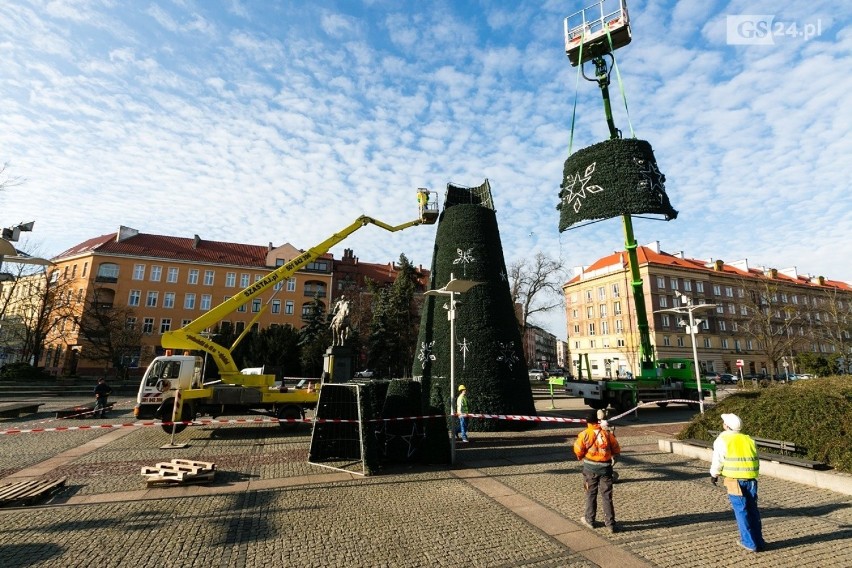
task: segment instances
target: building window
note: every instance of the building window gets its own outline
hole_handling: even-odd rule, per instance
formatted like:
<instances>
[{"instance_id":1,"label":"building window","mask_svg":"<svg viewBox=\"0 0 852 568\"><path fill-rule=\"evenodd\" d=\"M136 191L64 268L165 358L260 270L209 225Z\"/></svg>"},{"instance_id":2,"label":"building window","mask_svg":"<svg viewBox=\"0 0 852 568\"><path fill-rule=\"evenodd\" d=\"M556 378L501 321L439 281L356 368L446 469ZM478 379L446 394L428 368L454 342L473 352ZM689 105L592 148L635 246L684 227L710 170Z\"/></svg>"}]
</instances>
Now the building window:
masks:
<instances>
[{"instance_id":1,"label":"building window","mask_svg":"<svg viewBox=\"0 0 852 568\"><path fill-rule=\"evenodd\" d=\"M661 321L662 327L670 327L670 316L667 314L663 314L661 317Z\"/></svg>"},{"instance_id":2,"label":"building window","mask_svg":"<svg viewBox=\"0 0 852 568\"><path fill-rule=\"evenodd\" d=\"M614 301L614 315L621 315L622 311L621 309L621 305L620 301L616 301L615 303Z\"/></svg>"},{"instance_id":3,"label":"building window","mask_svg":"<svg viewBox=\"0 0 852 568\"><path fill-rule=\"evenodd\" d=\"M149 291L147 294L146 303L146 307L157 307L158 299L158 291Z\"/></svg>"},{"instance_id":4,"label":"building window","mask_svg":"<svg viewBox=\"0 0 852 568\"><path fill-rule=\"evenodd\" d=\"M731 322L731 326L732 332L737 332L738 330L738 325L736 321Z\"/></svg>"},{"instance_id":5,"label":"building window","mask_svg":"<svg viewBox=\"0 0 852 568\"><path fill-rule=\"evenodd\" d=\"M175 299L175 292L166 292L164 295L163 307L170 309L174 307Z\"/></svg>"},{"instance_id":6,"label":"building window","mask_svg":"<svg viewBox=\"0 0 852 568\"><path fill-rule=\"evenodd\" d=\"M795 305L798 305L798 296L794 294L794 295L791 296L792 303Z\"/></svg>"},{"instance_id":7,"label":"building window","mask_svg":"<svg viewBox=\"0 0 852 568\"><path fill-rule=\"evenodd\" d=\"M579 324L575 324L573 329L575 334L578 335L580 334L580 326Z\"/></svg>"},{"instance_id":8,"label":"building window","mask_svg":"<svg viewBox=\"0 0 852 568\"><path fill-rule=\"evenodd\" d=\"M716 305L715 309L716 313L723 314L724 314L724 304L720 303Z\"/></svg>"},{"instance_id":9,"label":"building window","mask_svg":"<svg viewBox=\"0 0 852 568\"><path fill-rule=\"evenodd\" d=\"M262 305L262 302L260 298L256 298L252 300L252 313L259 313Z\"/></svg>"},{"instance_id":10,"label":"building window","mask_svg":"<svg viewBox=\"0 0 852 568\"><path fill-rule=\"evenodd\" d=\"M153 333L154 319L155 318L147 317L143 321L143 325L142 332L149 335Z\"/></svg>"},{"instance_id":11,"label":"building window","mask_svg":"<svg viewBox=\"0 0 852 568\"><path fill-rule=\"evenodd\" d=\"M162 318L161 321L160 332L161 334L170 331L171 325L171 319L169 318Z\"/></svg>"},{"instance_id":12,"label":"building window","mask_svg":"<svg viewBox=\"0 0 852 568\"><path fill-rule=\"evenodd\" d=\"M749 340L746 341L746 345L748 350L753 350L753 341L749 339Z\"/></svg>"},{"instance_id":13,"label":"building window","mask_svg":"<svg viewBox=\"0 0 852 568\"><path fill-rule=\"evenodd\" d=\"M176 267L169 267L167 271L167 283L177 283L179 276L179 269Z\"/></svg>"},{"instance_id":14,"label":"building window","mask_svg":"<svg viewBox=\"0 0 852 568\"><path fill-rule=\"evenodd\" d=\"M192 293L185 294L184 309L195 309L196 294Z\"/></svg>"},{"instance_id":15,"label":"building window","mask_svg":"<svg viewBox=\"0 0 852 568\"><path fill-rule=\"evenodd\" d=\"M684 279L684 290L687 292L691 292L692 288L691 281L686 279Z\"/></svg>"},{"instance_id":16,"label":"building window","mask_svg":"<svg viewBox=\"0 0 852 568\"><path fill-rule=\"evenodd\" d=\"M250 275L248 274L242 273L240 276L240 285L243 289L244 288L248 287L250 282Z\"/></svg>"},{"instance_id":17,"label":"building window","mask_svg":"<svg viewBox=\"0 0 852 568\"><path fill-rule=\"evenodd\" d=\"M125 325L125 329L130 330L134 330L136 326L137 321L137 317L127 317Z\"/></svg>"},{"instance_id":18,"label":"building window","mask_svg":"<svg viewBox=\"0 0 852 568\"><path fill-rule=\"evenodd\" d=\"M738 287L737 290L737 297L739 298L743 298L744 296L744 291L742 287Z\"/></svg>"},{"instance_id":19,"label":"building window","mask_svg":"<svg viewBox=\"0 0 852 568\"><path fill-rule=\"evenodd\" d=\"M225 285L227 287L235 287L236 283L236 273L234 272L227 272L226 274Z\"/></svg>"},{"instance_id":20,"label":"building window","mask_svg":"<svg viewBox=\"0 0 852 568\"><path fill-rule=\"evenodd\" d=\"M670 346L670 338L668 335L664 335L666 336L663 336L663 345L666 346Z\"/></svg>"},{"instance_id":21,"label":"building window","mask_svg":"<svg viewBox=\"0 0 852 568\"><path fill-rule=\"evenodd\" d=\"M247 308L245 304L243 304L238 307L236 311L245 313L247 310Z\"/></svg>"},{"instance_id":22,"label":"building window","mask_svg":"<svg viewBox=\"0 0 852 568\"><path fill-rule=\"evenodd\" d=\"M728 305L728 313L732 314L736 314L736 305L732 303L731 303L729 304Z\"/></svg>"},{"instance_id":23,"label":"building window","mask_svg":"<svg viewBox=\"0 0 852 568\"><path fill-rule=\"evenodd\" d=\"M730 298L734 297L733 292L733 288L730 286L726 286L725 289L725 296Z\"/></svg>"},{"instance_id":24,"label":"building window","mask_svg":"<svg viewBox=\"0 0 852 568\"><path fill-rule=\"evenodd\" d=\"M704 293L704 283L699 281L697 281L696 284L696 292L699 293Z\"/></svg>"},{"instance_id":25,"label":"building window","mask_svg":"<svg viewBox=\"0 0 852 568\"><path fill-rule=\"evenodd\" d=\"M181 325L183 327L185 327L189 325L192 321L193 320L187 319L183 319Z\"/></svg>"},{"instance_id":26,"label":"building window","mask_svg":"<svg viewBox=\"0 0 852 568\"><path fill-rule=\"evenodd\" d=\"M606 287L602 286L598 288L598 300L602 300L606 299L606 293L605 288Z\"/></svg>"},{"instance_id":27,"label":"building window","mask_svg":"<svg viewBox=\"0 0 852 568\"><path fill-rule=\"evenodd\" d=\"M272 301L271 309L271 313L276 314L280 313L281 305L280 300L276 299Z\"/></svg>"},{"instance_id":28,"label":"building window","mask_svg":"<svg viewBox=\"0 0 852 568\"><path fill-rule=\"evenodd\" d=\"M575 307L573 310L572 308L572 319L577 319L578 317L578 311Z\"/></svg>"},{"instance_id":29,"label":"building window","mask_svg":"<svg viewBox=\"0 0 852 568\"><path fill-rule=\"evenodd\" d=\"M593 336L596 334L595 331L595 323L593 322L589 322L588 325L588 335Z\"/></svg>"},{"instance_id":30,"label":"building window","mask_svg":"<svg viewBox=\"0 0 852 568\"><path fill-rule=\"evenodd\" d=\"M592 291L593 290L589 289L585 291L585 300L586 302L590 302L593 300Z\"/></svg>"},{"instance_id":31,"label":"building window","mask_svg":"<svg viewBox=\"0 0 852 568\"><path fill-rule=\"evenodd\" d=\"M617 339L616 344L617 347L621 347L621 348L625 347L625 340L623 339Z\"/></svg>"},{"instance_id":32,"label":"building window","mask_svg":"<svg viewBox=\"0 0 852 568\"><path fill-rule=\"evenodd\" d=\"M739 352L741 348L740 340L739 339L735 339L734 342L734 346L735 350Z\"/></svg>"},{"instance_id":33,"label":"building window","mask_svg":"<svg viewBox=\"0 0 852 568\"><path fill-rule=\"evenodd\" d=\"M678 278L674 277L670 277L670 284L671 290L678 290Z\"/></svg>"},{"instance_id":34,"label":"building window","mask_svg":"<svg viewBox=\"0 0 852 568\"><path fill-rule=\"evenodd\" d=\"M720 297L721 295L721 286L719 285L713 285L713 292L716 297Z\"/></svg>"},{"instance_id":35,"label":"building window","mask_svg":"<svg viewBox=\"0 0 852 568\"><path fill-rule=\"evenodd\" d=\"M657 285L657 289L660 290L664 290L665 288L665 277L661 276L657 276L656 279Z\"/></svg>"},{"instance_id":36,"label":"building window","mask_svg":"<svg viewBox=\"0 0 852 568\"><path fill-rule=\"evenodd\" d=\"M190 269L189 271L188 280L188 284L194 285L198 285L199 273L199 269Z\"/></svg>"},{"instance_id":37,"label":"building window","mask_svg":"<svg viewBox=\"0 0 852 568\"><path fill-rule=\"evenodd\" d=\"M723 320L719 320L718 324L719 330L720 331L726 331L726 322Z\"/></svg>"},{"instance_id":38,"label":"building window","mask_svg":"<svg viewBox=\"0 0 852 568\"><path fill-rule=\"evenodd\" d=\"M288 301L285 301L285 314L288 315L293 315L294 313L294 302L290 300L286 300Z\"/></svg>"},{"instance_id":39,"label":"building window","mask_svg":"<svg viewBox=\"0 0 852 568\"><path fill-rule=\"evenodd\" d=\"M684 347L684 340L682 336L678 336L676 340L677 346L680 347Z\"/></svg>"},{"instance_id":40,"label":"building window","mask_svg":"<svg viewBox=\"0 0 852 568\"><path fill-rule=\"evenodd\" d=\"M235 321L235 333L240 334L244 331L245 327L245 322L241 321L237 321L236 323Z\"/></svg>"},{"instance_id":41,"label":"building window","mask_svg":"<svg viewBox=\"0 0 852 568\"><path fill-rule=\"evenodd\" d=\"M601 304L599 307L600 317L602 318L607 317L607 313L608 309L606 304Z\"/></svg>"},{"instance_id":42,"label":"building window","mask_svg":"<svg viewBox=\"0 0 852 568\"><path fill-rule=\"evenodd\" d=\"M88 262L85 262L83 268L82 272L81 277L84 278L87 276L88 268Z\"/></svg>"},{"instance_id":43,"label":"building window","mask_svg":"<svg viewBox=\"0 0 852 568\"><path fill-rule=\"evenodd\" d=\"M214 284L214 271L212 270L205 270L204 277L204 285L211 286Z\"/></svg>"},{"instance_id":44,"label":"building window","mask_svg":"<svg viewBox=\"0 0 852 568\"><path fill-rule=\"evenodd\" d=\"M615 324L616 332L619 333L623 332L623 320L619 319L615 321Z\"/></svg>"},{"instance_id":45,"label":"building window","mask_svg":"<svg viewBox=\"0 0 852 568\"><path fill-rule=\"evenodd\" d=\"M206 311L211 309L212 299L212 294L202 294L201 299L200 305L200 309Z\"/></svg>"},{"instance_id":46,"label":"building window","mask_svg":"<svg viewBox=\"0 0 852 568\"><path fill-rule=\"evenodd\" d=\"M133 280L144 280L145 268L145 264L135 264L133 274Z\"/></svg>"},{"instance_id":47,"label":"building window","mask_svg":"<svg viewBox=\"0 0 852 568\"><path fill-rule=\"evenodd\" d=\"M703 338L703 343L705 348L710 348L712 347L712 343L710 338Z\"/></svg>"},{"instance_id":48,"label":"building window","mask_svg":"<svg viewBox=\"0 0 852 568\"><path fill-rule=\"evenodd\" d=\"M316 282L306 282L304 288L304 296L314 297L315 296L323 298L326 294L326 288L324 283Z\"/></svg>"},{"instance_id":49,"label":"building window","mask_svg":"<svg viewBox=\"0 0 852 568\"><path fill-rule=\"evenodd\" d=\"M150 281L157 282L161 281L162 273L162 267L158 265L152 265L150 273Z\"/></svg>"},{"instance_id":50,"label":"building window","mask_svg":"<svg viewBox=\"0 0 852 568\"><path fill-rule=\"evenodd\" d=\"M613 298L617 298L620 297L620 287L618 283L613 283L611 289Z\"/></svg>"},{"instance_id":51,"label":"building window","mask_svg":"<svg viewBox=\"0 0 852 568\"><path fill-rule=\"evenodd\" d=\"M328 272L329 270L329 265L328 261L324 260L316 260L309 263L305 266L305 271Z\"/></svg>"},{"instance_id":52,"label":"building window","mask_svg":"<svg viewBox=\"0 0 852 568\"><path fill-rule=\"evenodd\" d=\"M606 321L602 321L601 324L601 331L602 335L605 335L609 333L608 326L608 322Z\"/></svg>"},{"instance_id":53,"label":"building window","mask_svg":"<svg viewBox=\"0 0 852 568\"><path fill-rule=\"evenodd\" d=\"M592 318L594 317L594 310L593 306L588 306L587 309L587 318L591 319Z\"/></svg>"},{"instance_id":54,"label":"building window","mask_svg":"<svg viewBox=\"0 0 852 568\"><path fill-rule=\"evenodd\" d=\"M131 290L129 295L128 302L128 306L134 307L138 307L140 304L141 294L141 290Z\"/></svg>"},{"instance_id":55,"label":"building window","mask_svg":"<svg viewBox=\"0 0 852 568\"><path fill-rule=\"evenodd\" d=\"M287 291L290 292L294 292L296 289L296 278L294 277L290 277L287 282Z\"/></svg>"},{"instance_id":56,"label":"building window","mask_svg":"<svg viewBox=\"0 0 852 568\"><path fill-rule=\"evenodd\" d=\"M660 296L659 297L659 306L664 308L668 306L667 296L663 295L662 295Z\"/></svg>"},{"instance_id":57,"label":"building window","mask_svg":"<svg viewBox=\"0 0 852 568\"><path fill-rule=\"evenodd\" d=\"M727 338L723 338L721 341L723 350L724 349L728 349L729 347L729 341Z\"/></svg>"},{"instance_id":58,"label":"building window","mask_svg":"<svg viewBox=\"0 0 852 568\"><path fill-rule=\"evenodd\" d=\"M741 305L740 308L740 315L747 316L748 314L748 310L747 306L743 305Z\"/></svg>"}]
</instances>

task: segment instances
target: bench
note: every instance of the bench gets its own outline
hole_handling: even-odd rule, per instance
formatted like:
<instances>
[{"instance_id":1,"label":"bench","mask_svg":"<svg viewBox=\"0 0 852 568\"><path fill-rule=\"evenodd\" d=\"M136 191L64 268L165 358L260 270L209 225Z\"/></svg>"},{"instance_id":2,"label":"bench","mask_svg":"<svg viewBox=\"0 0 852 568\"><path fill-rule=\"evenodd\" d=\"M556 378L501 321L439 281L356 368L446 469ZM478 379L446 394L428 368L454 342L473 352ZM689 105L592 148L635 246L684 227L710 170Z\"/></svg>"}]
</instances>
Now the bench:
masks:
<instances>
[{"instance_id":1,"label":"bench","mask_svg":"<svg viewBox=\"0 0 852 568\"><path fill-rule=\"evenodd\" d=\"M828 465L823 462L814 461L799 457L788 455L784 453L764 452L758 451L758 458L762 460L818 470L831 469ZM791 442L770 439L751 437L755 442L756 446L766 448L779 450L783 452L806 453L806 449ZM701 447L709 448L713 448L713 443L703 440L691 439L687 439L682 442ZM718 432L708 431L712 435L718 435Z\"/></svg>"},{"instance_id":2,"label":"bench","mask_svg":"<svg viewBox=\"0 0 852 568\"><path fill-rule=\"evenodd\" d=\"M0 417L18 417L22 414L26 414L38 412L39 407L44 403L0 403Z\"/></svg>"}]
</instances>

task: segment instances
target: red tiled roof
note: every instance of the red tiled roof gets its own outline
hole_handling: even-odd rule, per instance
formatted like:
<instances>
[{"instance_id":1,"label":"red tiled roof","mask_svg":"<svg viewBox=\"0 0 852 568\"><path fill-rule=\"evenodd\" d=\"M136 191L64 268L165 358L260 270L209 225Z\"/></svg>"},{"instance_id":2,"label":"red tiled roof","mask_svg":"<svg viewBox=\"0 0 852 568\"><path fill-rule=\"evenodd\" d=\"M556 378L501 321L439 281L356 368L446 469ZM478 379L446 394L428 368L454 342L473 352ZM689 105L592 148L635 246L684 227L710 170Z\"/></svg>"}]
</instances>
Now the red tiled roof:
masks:
<instances>
[{"instance_id":1,"label":"red tiled roof","mask_svg":"<svg viewBox=\"0 0 852 568\"><path fill-rule=\"evenodd\" d=\"M175 237L141 233L116 243L116 234L112 233L85 241L59 254L54 261L70 256L90 252L141 257L150 257L195 262L219 264L230 264L262 267L266 266L266 257L269 247L263 246L223 242L200 239L196 247L194 238Z\"/></svg>"},{"instance_id":2,"label":"red tiled roof","mask_svg":"<svg viewBox=\"0 0 852 568\"><path fill-rule=\"evenodd\" d=\"M746 270L724 263L720 261L719 269L716 269L716 263L709 263L703 260L684 258L672 255L663 251L657 252L649 247L639 246L637 252L639 264L652 264L697 270L740 277L764 278L765 274L761 269L751 268ZM852 291L852 287L846 282L824 279L822 286L817 282L813 282L807 277L803 276L793 277L778 271L774 279L778 281L818 287L831 287L847 291ZM599 259L584 269L584 273L591 272L620 264L622 268L627 269L628 265L628 256L626 251L619 251ZM578 274L568 281L568 285L578 281L582 276Z\"/></svg>"}]
</instances>

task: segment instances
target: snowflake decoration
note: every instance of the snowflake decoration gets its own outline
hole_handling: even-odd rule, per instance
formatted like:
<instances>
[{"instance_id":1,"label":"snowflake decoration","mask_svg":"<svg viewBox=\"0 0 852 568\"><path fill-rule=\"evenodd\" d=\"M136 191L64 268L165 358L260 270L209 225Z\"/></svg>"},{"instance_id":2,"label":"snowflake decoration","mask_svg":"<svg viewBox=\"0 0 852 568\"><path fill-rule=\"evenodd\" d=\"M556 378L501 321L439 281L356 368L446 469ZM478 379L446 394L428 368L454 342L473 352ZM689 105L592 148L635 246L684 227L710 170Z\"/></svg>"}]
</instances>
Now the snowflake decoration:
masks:
<instances>
[{"instance_id":1,"label":"snowflake decoration","mask_svg":"<svg viewBox=\"0 0 852 568\"><path fill-rule=\"evenodd\" d=\"M582 205L582 199L587 198L586 191L592 194L603 191L604 188L598 185L587 185L591 178L596 168L596 162L592 162L586 169L582 177L579 173L567 177L564 187L566 194L562 201L566 204L570 206L573 200L573 209L575 213L579 213Z\"/></svg>"},{"instance_id":2,"label":"snowflake decoration","mask_svg":"<svg viewBox=\"0 0 852 568\"><path fill-rule=\"evenodd\" d=\"M508 278L504 270L501 270L499 274L501 281L506 282L508 281Z\"/></svg>"},{"instance_id":3,"label":"snowflake decoration","mask_svg":"<svg viewBox=\"0 0 852 568\"><path fill-rule=\"evenodd\" d=\"M459 349L462 354L463 362L463 369L467 368L466 367L466 356L469 351L472 344L467 342L466 338L463 338L462 341L457 341L457 345Z\"/></svg>"},{"instance_id":4,"label":"snowflake decoration","mask_svg":"<svg viewBox=\"0 0 852 568\"><path fill-rule=\"evenodd\" d=\"M509 367L510 371L519 360L515 352L514 346L514 342L505 343L499 342L499 348L500 354L498 355L497 360L506 364Z\"/></svg>"},{"instance_id":5,"label":"snowflake decoration","mask_svg":"<svg viewBox=\"0 0 852 568\"><path fill-rule=\"evenodd\" d=\"M466 266L467 264L475 261L475 259L472 255L472 248L468 249L464 251L460 248L457 249L458 258L454 259L452 264L462 264L463 269L463 273L466 277Z\"/></svg>"},{"instance_id":6,"label":"snowflake decoration","mask_svg":"<svg viewBox=\"0 0 852 568\"><path fill-rule=\"evenodd\" d=\"M655 162L650 161L643 158L633 157L634 161L639 169L639 174L643 177L638 184L638 189L645 191L649 191L659 199L660 203L663 203L663 198L665 191L664 183L666 178L659 170Z\"/></svg>"},{"instance_id":7,"label":"snowflake decoration","mask_svg":"<svg viewBox=\"0 0 852 568\"><path fill-rule=\"evenodd\" d=\"M422 342L418 358L421 362L421 369L425 369L426 363L436 360L436 355L432 351L435 342L433 341L428 343Z\"/></svg>"}]
</instances>

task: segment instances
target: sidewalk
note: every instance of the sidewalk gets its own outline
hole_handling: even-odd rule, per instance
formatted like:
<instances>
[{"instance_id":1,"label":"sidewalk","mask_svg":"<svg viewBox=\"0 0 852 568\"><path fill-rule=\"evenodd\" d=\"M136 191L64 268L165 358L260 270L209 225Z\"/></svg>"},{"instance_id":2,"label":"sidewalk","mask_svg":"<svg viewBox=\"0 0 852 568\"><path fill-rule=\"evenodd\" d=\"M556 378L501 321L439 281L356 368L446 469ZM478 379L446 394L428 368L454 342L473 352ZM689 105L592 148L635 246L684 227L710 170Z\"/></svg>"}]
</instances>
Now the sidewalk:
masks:
<instances>
[{"instance_id":1,"label":"sidewalk","mask_svg":"<svg viewBox=\"0 0 852 568\"><path fill-rule=\"evenodd\" d=\"M767 476L760 480L761 508L769 551L751 556L735 545L736 527L724 492L708 483L707 462L659 450L659 440L671 437L689 411L672 408L644 413L619 424L617 433L624 449L615 490L616 511L622 531L612 535L582 528L578 521L583 505L581 472L567 445L580 429L577 425L552 425L521 433L472 433L472 443L459 449L456 467L401 467L367 479L307 464L308 429L290 435L274 425L187 428L176 441L190 444L185 450L159 450L169 438L157 427L0 436L0 452L8 458L0 477L40 470L40 475L69 476L68 488L49 505L22 509L0 509L0 555L4 566L148 566L155 564L208 567L267 566L400 567L463 566L593 567L686 566L852 566L852 547L842 545L852 537L852 497ZM139 468L176 457L216 462L218 471L213 485L146 489ZM540 412L579 417L586 411L573 399L559 399L551 412L549 400L537 402Z\"/></svg>"}]
</instances>

